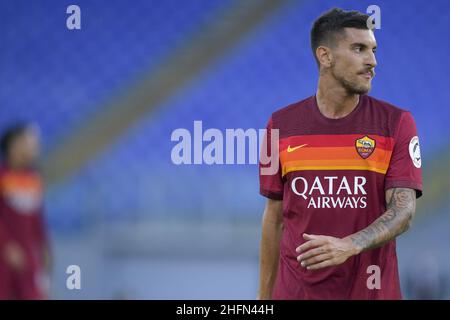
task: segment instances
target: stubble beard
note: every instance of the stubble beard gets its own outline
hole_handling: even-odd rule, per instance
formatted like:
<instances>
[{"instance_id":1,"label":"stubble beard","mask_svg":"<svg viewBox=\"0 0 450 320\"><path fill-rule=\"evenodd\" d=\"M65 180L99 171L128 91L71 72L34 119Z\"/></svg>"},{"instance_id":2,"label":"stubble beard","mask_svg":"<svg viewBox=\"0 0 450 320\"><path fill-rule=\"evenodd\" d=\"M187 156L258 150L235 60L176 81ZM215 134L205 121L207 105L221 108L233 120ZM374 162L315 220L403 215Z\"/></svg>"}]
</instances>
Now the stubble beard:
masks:
<instances>
[{"instance_id":1,"label":"stubble beard","mask_svg":"<svg viewBox=\"0 0 450 320\"><path fill-rule=\"evenodd\" d=\"M332 72L332 73L336 80L339 81L342 86L347 92L350 95L358 94L361 95L366 94L370 91L371 87L371 84L365 85L348 80L344 77L336 73L334 68L333 67Z\"/></svg>"}]
</instances>

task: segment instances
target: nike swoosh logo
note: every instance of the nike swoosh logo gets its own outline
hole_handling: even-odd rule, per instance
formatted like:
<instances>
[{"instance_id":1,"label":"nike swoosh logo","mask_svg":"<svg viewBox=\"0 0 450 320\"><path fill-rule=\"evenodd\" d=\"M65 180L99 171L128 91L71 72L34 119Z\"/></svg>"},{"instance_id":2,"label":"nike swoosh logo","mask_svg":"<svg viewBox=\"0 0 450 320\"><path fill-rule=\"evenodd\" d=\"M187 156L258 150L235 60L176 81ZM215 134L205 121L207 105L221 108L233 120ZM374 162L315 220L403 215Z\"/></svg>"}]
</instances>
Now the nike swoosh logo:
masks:
<instances>
[{"instance_id":1,"label":"nike swoosh logo","mask_svg":"<svg viewBox=\"0 0 450 320\"><path fill-rule=\"evenodd\" d=\"M290 144L287 149L288 154L289 153L294 151L298 149L308 145L309 144L305 144L301 145L294 147L291 148Z\"/></svg>"}]
</instances>

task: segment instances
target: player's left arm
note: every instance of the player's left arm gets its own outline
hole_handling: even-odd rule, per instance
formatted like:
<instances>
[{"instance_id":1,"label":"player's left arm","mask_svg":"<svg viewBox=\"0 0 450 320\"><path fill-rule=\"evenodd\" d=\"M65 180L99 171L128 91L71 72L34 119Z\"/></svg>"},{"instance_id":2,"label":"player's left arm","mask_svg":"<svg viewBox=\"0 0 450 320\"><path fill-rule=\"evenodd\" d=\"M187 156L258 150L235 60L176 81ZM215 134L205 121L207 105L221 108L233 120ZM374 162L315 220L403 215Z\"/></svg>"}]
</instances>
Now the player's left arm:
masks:
<instances>
[{"instance_id":1,"label":"player's left arm","mask_svg":"<svg viewBox=\"0 0 450 320\"><path fill-rule=\"evenodd\" d=\"M297 259L302 265L310 270L314 270L326 267L338 265L343 263L350 257L358 254L364 251L379 247L407 231L414 216L416 205L416 190L408 188L390 188L386 192L387 211L367 227L355 233L343 238L338 238L321 235L312 235L304 234L304 239L308 240L296 249L298 255Z\"/></svg>"}]
</instances>

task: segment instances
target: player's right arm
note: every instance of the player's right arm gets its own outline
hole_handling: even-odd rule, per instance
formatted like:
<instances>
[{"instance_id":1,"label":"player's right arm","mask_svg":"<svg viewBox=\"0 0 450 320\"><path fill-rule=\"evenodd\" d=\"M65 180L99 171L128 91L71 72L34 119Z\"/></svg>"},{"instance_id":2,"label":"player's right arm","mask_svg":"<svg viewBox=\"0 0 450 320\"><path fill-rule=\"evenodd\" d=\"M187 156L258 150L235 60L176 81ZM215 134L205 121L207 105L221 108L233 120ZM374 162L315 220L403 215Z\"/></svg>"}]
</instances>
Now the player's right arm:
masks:
<instances>
[{"instance_id":1,"label":"player's right arm","mask_svg":"<svg viewBox=\"0 0 450 320\"><path fill-rule=\"evenodd\" d=\"M278 268L280 243L283 228L282 209L282 200L267 199L262 222L262 233L260 247L260 273L258 299L261 300L272 299L272 294Z\"/></svg>"},{"instance_id":2,"label":"player's right arm","mask_svg":"<svg viewBox=\"0 0 450 320\"><path fill-rule=\"evenodd\" d=\"M16 271L21 271L24 269L26 262L24 250L20 244L13 240L8 229L7 225L3 222L4 217L0 211L0 263L4 262L11 268Z\"/></svg>"}]
</instances>

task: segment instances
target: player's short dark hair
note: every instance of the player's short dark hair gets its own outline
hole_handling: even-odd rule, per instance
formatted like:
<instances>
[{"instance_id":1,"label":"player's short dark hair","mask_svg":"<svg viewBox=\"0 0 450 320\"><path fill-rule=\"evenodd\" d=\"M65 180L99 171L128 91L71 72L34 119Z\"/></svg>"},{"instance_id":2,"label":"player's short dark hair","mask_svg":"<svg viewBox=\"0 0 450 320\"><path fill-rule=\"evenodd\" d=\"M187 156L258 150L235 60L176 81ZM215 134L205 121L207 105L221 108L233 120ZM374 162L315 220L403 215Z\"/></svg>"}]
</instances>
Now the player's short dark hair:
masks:
<instances>
[{"instance_id":1,"label":"player's short dark hair","mask_svg":"<svg viewBox=\"0 0 450 320\"><path fill-rule=\"evenodd\" d=\"M335 44L336 36L341 35L344 28L369 29L367 23L369 16L358 11L346 11L339 8L334 8L324 13L314 21L310 34L311 46L312 51L318 65L320 64L316 56L316 49L321 45L333 46Z\"/></svg>"},{"instance_id":2,"label":"player's short dark hair","mask_svg":"<svg viewBox=\"0 0 450 320\"><path fill-rule=\"evenodd\" d=\"M16 139L21 136L25 133L30 129L32 125L30 123L26 122L20 122L13 125L12 125L5 130L1 136L0 141L0 150L1 156L4 160L7 157L10 151L11 146Z\"/></svg>"}]
</instances>

